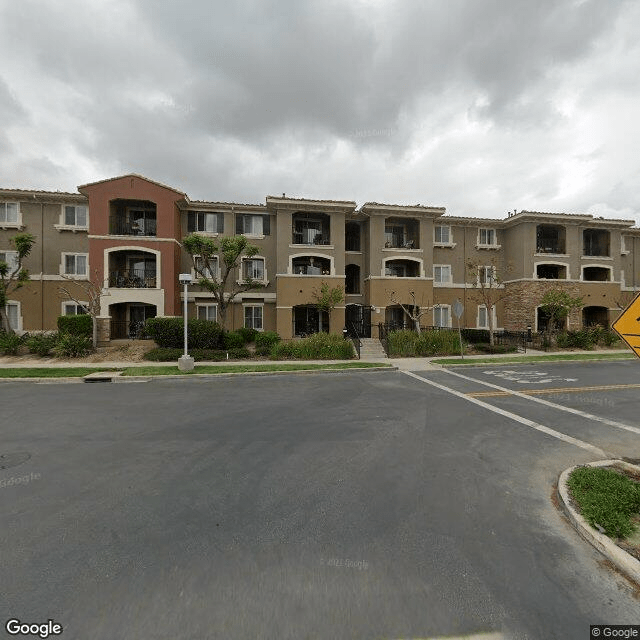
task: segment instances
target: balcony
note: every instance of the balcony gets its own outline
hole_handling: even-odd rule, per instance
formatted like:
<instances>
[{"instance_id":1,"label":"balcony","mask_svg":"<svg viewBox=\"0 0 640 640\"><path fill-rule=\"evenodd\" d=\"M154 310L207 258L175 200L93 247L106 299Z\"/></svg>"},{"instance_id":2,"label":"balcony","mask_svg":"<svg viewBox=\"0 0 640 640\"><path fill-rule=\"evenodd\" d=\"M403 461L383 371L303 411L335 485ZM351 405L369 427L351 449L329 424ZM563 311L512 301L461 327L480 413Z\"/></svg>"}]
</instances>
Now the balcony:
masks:
<instances>
[{"instance_id":1,"label":"balcony","mask_svg":"<svg viewBox=\"0 0 640 640\"><path fill-rule=\"evenodd\" d=\"M299 212L292 215L292 244L297 245L330 245L330 217L323 213L311 214Z\"/></svg>"},{"instance_id":2,"label":"balcony","mask_svg":"<svg viewBox=\"0 0 640 640\"><path fill-rule=\"evenodd\" d=\"M298 275L330 275L331 271L331 263L329 259L311 256L307 257L294 258L292 261L292 273Z\"/></svg>"},{"instance_id":3,"label":"balcony","mask_svg":"<svg viewBox=\"0 0 640 640\"><path fill-rule=\"evenodd\" d=\"M602 257L610 257L610 234L608 230L592 229L585 229L583 232L583 256Z\"/></svg>"},{"instance_id":4,"label":"balcony","mask_svg":"<svg viewBox=\"0 0 640 640\"><path fill-rule=\"evenodd\" d=\"M536 235L537 243L536 252L546 254L565 254L566 248L566 232L564 227L552 225L538 225Z\"/></svg>"},{"instance_id":5,"label":"balcony","mask_svg":"<svg viewBox=\"0 0 640 640\"><path fill-rule=\"evenodd\" d=\"M385 221L385 248L398 249L419 249L419 223L417 220L397 218L387 218Z\"/></svg>"},{"instance_id":6,"label":"balcony","mask_svg":"<svg viewBox=\"0 0 640 640\"><path fill-rule=\"evenodd\" d=\"M152 218L148 217L133 219L124 217L112 216L109 220L109 231L110 235L141 236L150 236L155 237L157 234L156 221L155 216Z\"/></svg>"},{"instance_id":7,"label":"balcony","mask_svg":"<svg viewBox=\"0 0 640 640\"><path fill-rule=\"evenodd\" d=\"M118 288L156 288L156 269L126 269L113 271L109 272L109 287Z\"/></svg>"}]
</instances>

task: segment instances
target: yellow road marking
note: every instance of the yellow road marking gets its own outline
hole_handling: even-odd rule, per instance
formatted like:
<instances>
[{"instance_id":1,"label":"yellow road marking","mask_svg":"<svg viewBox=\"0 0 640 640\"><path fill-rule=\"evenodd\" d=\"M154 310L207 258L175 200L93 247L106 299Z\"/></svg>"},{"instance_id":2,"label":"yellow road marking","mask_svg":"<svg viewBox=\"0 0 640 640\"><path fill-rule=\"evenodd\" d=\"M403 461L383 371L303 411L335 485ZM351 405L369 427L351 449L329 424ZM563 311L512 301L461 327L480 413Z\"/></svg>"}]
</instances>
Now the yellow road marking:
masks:
<instances>
[{"instance_id":1,"label":"yellow road marking","mask_svg":"<svg viewBox=\"0 0 640 640\"><path fill-rule=\"evenodd\" d=\"M526 390L522 389L512 390L527 395L538 395L573 392L600 391L636 388L640 388L640 384L623 384L621 385L604 385L594 386L574 387L556 388L534 389ZM509 392L503 391L482 391L464 394L473 397L495 397L513 395Z\"/></svg>"}]
</instances>

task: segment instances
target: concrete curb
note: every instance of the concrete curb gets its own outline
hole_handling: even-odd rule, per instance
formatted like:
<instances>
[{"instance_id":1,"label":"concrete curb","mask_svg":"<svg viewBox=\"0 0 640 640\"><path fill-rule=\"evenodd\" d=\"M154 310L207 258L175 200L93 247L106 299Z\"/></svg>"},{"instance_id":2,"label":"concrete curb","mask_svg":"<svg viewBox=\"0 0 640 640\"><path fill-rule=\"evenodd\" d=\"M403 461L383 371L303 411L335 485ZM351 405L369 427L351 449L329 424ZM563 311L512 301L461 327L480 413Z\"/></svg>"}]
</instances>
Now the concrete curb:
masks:
<instances>
[{"instance_id":1,"label":"concrete curb","mask_svg":"<svg viewBox=\"0 0 640 640\"><path fill-rule=\"evenodd\" d=\"M562 505L572 523L580 535L588 542L597 549L625 575L640 586L640 562L628 553L619 547L607 536L593 529L582 516L572 506L567 482L570 474L573 470L581 466L600 467L617 467L640 473L640 467L618 460L605 460L581 465L576 465L564 471L559 477L558 488Z\"/></svg>"},{"instance_id":2,"label":"concrete curb","mask_svg":"<svg viewBox=\"0 0 640 640\"><path fill-rule=\"evenodd\" d=\"M292 374L301 375L357 372L382 371L398 371L398 366L391 366L369 367L354 367L343 369L310 369L270 371L238 372L212 373L191 373L187 374L124 376L119 371L107 372L98 372L76 377L28 377L0 378L0 383L21 382L29 382L43 384L70 383L83 383L87 381L105 383L103 382L119 383L146 382L157 379L164 380L213 379L225 377L250 376L285 375Z\"/></svg>"}]
</instances>

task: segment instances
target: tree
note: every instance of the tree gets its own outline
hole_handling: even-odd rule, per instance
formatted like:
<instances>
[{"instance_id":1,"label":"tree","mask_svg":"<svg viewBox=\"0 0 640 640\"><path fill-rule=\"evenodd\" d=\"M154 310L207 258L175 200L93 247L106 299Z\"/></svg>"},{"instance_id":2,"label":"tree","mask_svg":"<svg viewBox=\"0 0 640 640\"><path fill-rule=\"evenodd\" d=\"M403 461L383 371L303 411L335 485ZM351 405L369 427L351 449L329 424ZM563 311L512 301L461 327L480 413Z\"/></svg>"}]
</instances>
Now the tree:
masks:
<instances>
[{"instance_id":1,"label":"tree","mask_svg":"<svg viewBox=\"0 0 640 640\"><path fill-rule=\"evenodd\" d=\"M540 307L547 316L547 320L546 335L549 342L551 341L552 334L557 331L556 325L567 317L572 310L580 308L584 305L581 297L573 297L563 290L553 289L546 292L540 301Z\"/></svg>"},{"instance_id":2,"label":"tree","mask_svg":"<svg viewBox=\"0 0 640 640\"><path fill-rule=\"evenodd\" d=\"M502 276L498 272L495 258L490 260L489 266L485 262L478 260L468 260L466 264L467 272L471 278L477 294L481 302L486 308L489 331L489 339L492 346L495 342L494 309L498 303L509 299L514 294L504 287ZM509 265L503 270L506 272L510 271L511 267Z\"/></svg>"},{"instance_id":3,"label":"tree","mask_svg":"<svg viewBox=\"0 0 640 640\"><path fill-rule=\"evenodd\" d=\"M387 293L391 302L401 307L404 312L412 322L417 333L421 333L420 324L420 319L433 307L428 305L424 306L421 302L420 306L416 304L416 296L415 291L409 291L409 295L411 296L413 304L411 305L405 305L404 303L400 302L396 295L395 291L387 292Z\"/></svg>"},{"instance_id":4,"label":"tree","mask_svg":"<svg viewBox=\"0 0 640 640\"><path fill-rule=\"evenodd\" d=\"M314 303L318 310L326 312L329 317L335 306L344 300L344 290L342 286L338 286L330 288L328 282L324 281L320 284L320 289L314 289L312 292L312 296Z\"/></svg>"},{"instance_id":5,"label":"tree","mask_svg":"<svg viewBox=\"0 0 640 640\"><path fill-rule=\"evenodd\" d=\"M4 261L0 261L0 325L3 330L8 333L13 333L6 312L6 305L9 298L9 294L22 287L30 279L28 270L24 269L22 265L24 260L30 253L35 242L35 236L29 233L19 233L8 241L15 247L17 256L11 265Z\"/></svg>"},{"instance_id":6,"label":"tree","mask_svg":"<svg viewBox=\"0 0 640 640\"><path fill-rule=\"evenodd\" d=\"M81 280L65 275L62 277L81 288L87 301L80 301L78 296L74 295L69 288L62 286L58 287L59 292L77 304L85 308L87 313L92 317L93 333L92 339L94 350L97 346L97 319L101 313L101 302L102 288L99 283L98 271L96 268L94 276L94 280Z\"/></svg>"},{"instance_id":7,"label":"tree","mask_svg":"<svg viewBox=\"0 0 640 640\"><path fill-rule=\"evenodd\" d=\"M213 239L196 234L192 234L183 239L182 245L191 257L194 269L198 277L197 283L209 292L217 303L219 324L224 328L227 310L238 294L264 287L264 283L244 276L240 271L239 279L233 278L233 273L241 267L242 258L250 258L259 252L258 247L249 244L247 238L242 235L221 238L219 246ZM217 278L217 266L220 259L220 274Z\"/></svg>"}]
</instances>

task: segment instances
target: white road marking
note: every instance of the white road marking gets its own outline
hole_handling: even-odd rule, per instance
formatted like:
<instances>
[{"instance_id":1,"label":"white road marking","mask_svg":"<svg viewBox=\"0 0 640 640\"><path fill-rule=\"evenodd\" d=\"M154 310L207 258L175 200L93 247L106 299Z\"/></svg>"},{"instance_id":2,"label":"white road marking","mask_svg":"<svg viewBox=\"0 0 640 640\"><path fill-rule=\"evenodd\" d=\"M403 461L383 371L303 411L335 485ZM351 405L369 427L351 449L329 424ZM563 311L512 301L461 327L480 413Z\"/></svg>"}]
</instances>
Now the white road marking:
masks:
<instances>
[{"instance_id":1,"label":"white road marking","mask_svg":"<svg viewBox=\"0 0 640 640\"><path fill-rule=\"evenodd\" d=\"M510 395L514 395L547 406L576 415L611 426L634 433L640 434L640 428L599 416L595 415L573 408L558 404L504 387L483 381L443 368L442 371L448 374L470 381L502 391L506 392Z\"/></svg>"},{"instance_id":2,"label":"white road marking","mask_svg":"<svg viewBox=\"0 0 640 640\"><path fill-rule=\"evenodd\" d=\"M503 410L490 404L484 402L448 387L422 377L415 374L409 371L400 371L403 373L425 383L451 394L464 399L495 413L502 415L524 425L568 443L589 451L598 456L609 457L604 451L589 443L572 437L508 411ZM519 394L526 398L531 399L523 394Z\"/></svg>"}]
</instances>

